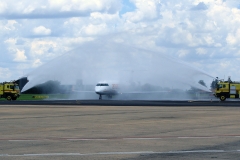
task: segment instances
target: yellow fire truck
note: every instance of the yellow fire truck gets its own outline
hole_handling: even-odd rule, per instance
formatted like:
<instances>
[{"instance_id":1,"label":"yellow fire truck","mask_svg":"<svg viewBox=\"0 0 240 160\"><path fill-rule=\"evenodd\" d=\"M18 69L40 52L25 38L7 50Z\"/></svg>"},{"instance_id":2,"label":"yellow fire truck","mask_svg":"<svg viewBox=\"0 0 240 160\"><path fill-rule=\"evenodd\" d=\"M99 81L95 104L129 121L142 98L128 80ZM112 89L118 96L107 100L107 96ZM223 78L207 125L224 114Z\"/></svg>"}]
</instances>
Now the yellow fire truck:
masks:
<instances>
[{"instance_id":1,"label":"yellow fire truck","mask_svg":"<svg viewBox=\"0 0 240 160\"><path fill-rule=\"evenodd\" d=\"M20 90L18 84L14 82L2 82L4 83L0 83L0 98L5 98L10 101L12 100L16 100L20 95Z\"/></svg>"},{"instance_id":2,"label":"yellow fire truck","mask_svg":"<svg viewBox=\"0 0 240 160\"><path fill-rule=\"evenodd\" d=\"M216 80L216 87L214 93L215 97L219 98L221 101L225 101L227 97L228 98L240 98L240 82L232 82L230 78L229 79L228 81L218 80Z\"/></svg>"}]
</instances>

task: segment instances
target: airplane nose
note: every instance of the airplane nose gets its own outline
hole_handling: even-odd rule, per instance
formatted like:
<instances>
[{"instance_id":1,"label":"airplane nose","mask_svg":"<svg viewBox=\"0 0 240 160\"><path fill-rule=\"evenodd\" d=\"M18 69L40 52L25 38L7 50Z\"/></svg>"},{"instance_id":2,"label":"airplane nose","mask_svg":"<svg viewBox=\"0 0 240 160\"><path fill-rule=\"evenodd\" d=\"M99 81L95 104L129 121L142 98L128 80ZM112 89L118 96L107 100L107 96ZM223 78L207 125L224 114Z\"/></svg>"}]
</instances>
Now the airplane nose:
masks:
<instances>
[{"instance_id":1,"label":"airplane nose","mask_svg":"<svg viewBox=\"0 0 240 160\"><path fill-rule=\"evenodd\" d=\"M95 87L95 92L101 92L102 90L102 88L98 86Z\"/></svg>"}]
</instances>

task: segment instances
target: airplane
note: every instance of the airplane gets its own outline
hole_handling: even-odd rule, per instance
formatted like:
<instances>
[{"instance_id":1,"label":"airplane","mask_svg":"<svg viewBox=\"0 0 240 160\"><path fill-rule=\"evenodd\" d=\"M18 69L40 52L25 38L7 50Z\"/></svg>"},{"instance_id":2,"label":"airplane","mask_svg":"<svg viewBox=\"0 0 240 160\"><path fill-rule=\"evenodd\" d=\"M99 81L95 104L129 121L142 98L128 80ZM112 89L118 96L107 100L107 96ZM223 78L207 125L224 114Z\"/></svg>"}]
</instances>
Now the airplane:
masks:
<instances>
[{"instance_id":1,"label":"airplane","mask_svg":"<svg viewBox=\"0 0 240 160\"><path fill-rule=\"evenodd\" d=\"M107 96L110 100L113 96L120 95L121 95L124 97L129 96L134 94L137 96L139 96L139 94L143 94L165 93L169 93L173 91L169 90L151 90L151 88L148 90L144 89L146 90L143 91L141 86L137 87L139 86L133 85L133 86L129 84L123 83L119 84L119 82L117 81L99 81L95 86L95 90L89 91L87 91L71 90L75 92L88 93L93 93L95 92L98 96L99 94L99 100L103 100L103 96Z\"/></svg>"},{"instance_id":2,"label":"airplane","mask_svg":"<svg viewBox=\"0 0 240 160\"><path fill-rule=\"evenodd\" d=\"M98 82L95 87L95 93L99 95L99 100L103 99L102 98L102 95L105 95L109 97L109 98L113 98L111 97L120 93L117 92L119 92L119 88L117 83L110 83L106 81L100 81L102 82Z\"/></svg>"},{"instance_id":3,"label":"airplane","mask_svg":"<svg viewBox=\"0 0 240 160\"><path fill-rule=\"evenodd\" d=\"M109 98L113 98L111 97L119 94L125 94L123 93L130 94L137 94L144 93L142 94L152 93L169 92L171 91L127 91L130 89L126 86L121 86L121 88L120 88L118 83L110 81L109 82L105 81L101 81L97 83L95 87L95 93L99 95L99 100L101 100L103 95L105 95ZM121 92L124 90L125 90L125 92Z\"/></svg>"}]
</instances>

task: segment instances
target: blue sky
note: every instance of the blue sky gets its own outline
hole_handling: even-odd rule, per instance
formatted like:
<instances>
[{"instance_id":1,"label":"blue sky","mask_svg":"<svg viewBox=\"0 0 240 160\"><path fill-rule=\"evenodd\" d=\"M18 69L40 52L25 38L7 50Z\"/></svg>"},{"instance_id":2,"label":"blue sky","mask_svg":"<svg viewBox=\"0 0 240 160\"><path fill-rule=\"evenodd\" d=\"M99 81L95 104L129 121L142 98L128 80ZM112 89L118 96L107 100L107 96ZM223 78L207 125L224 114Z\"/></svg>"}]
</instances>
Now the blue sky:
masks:
<instances>
[{"instance_id":1,"label":"blue sky","mask_svg":"<svg viewBox=\"0 0 240 160\"><path fill-rule=\"evenodd\" d=\"M137 7L133 4L135 3L133 3L129 0L122 0L122 7L119 13L120 15L120 16L126 13L127 12L133 12L136 8Z\"/></svg>"},{"instance_id":2,"label":"blue sky","mask_svg":"<svg viewBox=\"0 0 240 160\"><path fill-rule=\"evenodd\" d=\"M17 79L33 71L42 65L61 55L66 53L85 43L94 41L103 37L112 37L112 41L120 42L127 45L151 50L162 53L185 62L194 67L202 70L213 76L217 76L221 78L231 76L233 80L240 80L239 68L240 56L239 44L240 40L240 2L236 0L181 0L177 1L173 0L118 0L114 1L110 0L43 0L39 1L25 0L20 1L10 0L0 0L0 45L1 49L0 56L0 81L7 81Z\"/></svg>"}]
</instances>

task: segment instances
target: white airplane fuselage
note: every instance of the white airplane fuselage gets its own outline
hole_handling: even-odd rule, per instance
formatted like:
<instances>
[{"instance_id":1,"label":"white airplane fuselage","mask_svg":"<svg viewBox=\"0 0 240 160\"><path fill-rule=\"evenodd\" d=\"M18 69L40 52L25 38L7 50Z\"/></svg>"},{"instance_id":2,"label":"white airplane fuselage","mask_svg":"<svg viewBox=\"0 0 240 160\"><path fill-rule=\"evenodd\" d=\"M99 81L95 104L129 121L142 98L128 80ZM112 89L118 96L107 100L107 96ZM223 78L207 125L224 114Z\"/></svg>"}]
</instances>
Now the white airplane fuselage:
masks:
<instances>
[{"instance_id":1,"label":"white airplane fuselage","mask_svg":"<svg viewBox=\"0 0 240 160\"><path fill-rule=\"evenodd\" d=\"M127 85L121 84L121 87L120 87L118 82L110 81L101 81L100 83L99 81L95 87L95 93L99 95L99 99L101 100L103 95L107 96L108 98L112 98L112 96L120 94L123 95L135 94L136 95L142 94L142 95L146 94L161 93L168 93L171 91L161 90L147 90L143 91L139 90L135 90L135 89L130 86L132 85Z\"/></svg>"},{"instance_id":2,"label":"white airplane fuselage","mask_svg":"<svg viewBox=\"0 0 240 160\"><path fill-rule=\"evenodd\" d=\"M102 99L102 95L107 95L110 99L113 95L117 95L118 93L118 84L116 83L112 83L103 81L103 82L96 83L98 84L95 86L95 90L96 94L100 95L99 96L99 99Z\"/></svg>"}]
</instances>

